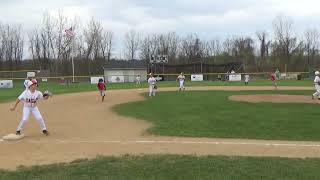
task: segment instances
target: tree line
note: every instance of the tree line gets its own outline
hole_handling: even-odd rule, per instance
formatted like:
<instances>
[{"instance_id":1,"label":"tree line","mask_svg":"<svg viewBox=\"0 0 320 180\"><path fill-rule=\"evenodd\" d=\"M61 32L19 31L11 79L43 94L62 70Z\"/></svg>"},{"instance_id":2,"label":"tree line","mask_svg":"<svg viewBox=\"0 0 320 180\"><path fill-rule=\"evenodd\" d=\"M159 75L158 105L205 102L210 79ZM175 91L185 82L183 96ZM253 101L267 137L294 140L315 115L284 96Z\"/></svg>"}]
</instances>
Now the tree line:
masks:
<instances>
[{"instance_id":1,"label":"tree line","mask_svg":"<svg viewBox=\"0 0 320 180\"><path fill-rule=\"evenodd\" d=\"M306 71L311 70L320 64L319 42L320 34L317 29L307 29L303 34L299 36L294 32L292 20L285 16L278 16L272 21L273 32L268 32L265 30L258 31L254 34L250 36L239 36L235 35L224 39L215 38L211 39L205 39L201 38L195 33L184 36L179 35L175 32L145 34L132 30L125 34L123 42L116 42L114 32L104 28L101 22L92 18L87 24L83 25L79 19L69 20L61 11L57 17L50 16L49 14L44 15L42 25L33 29L25 36L21 25L0 24L0 70L39 69L49 70L54 75L69 75L72 73L70 60L73 55L77 75L101 74L102 68L107 61L122 60L130 60L137 59L148 63L150 56L160 54L169 56L169 63L174 64L196 63L203 62L211 64L221 64L236 61L244 64L244 70L248 72L261 71L267 71L278 68L284 71L284 67L291 71ZM73 38L66 36L64 30L69 27L72 27L77 35ZM123 55L115 54L115 43L121 44Z\"/></svg>"}]
</instances>

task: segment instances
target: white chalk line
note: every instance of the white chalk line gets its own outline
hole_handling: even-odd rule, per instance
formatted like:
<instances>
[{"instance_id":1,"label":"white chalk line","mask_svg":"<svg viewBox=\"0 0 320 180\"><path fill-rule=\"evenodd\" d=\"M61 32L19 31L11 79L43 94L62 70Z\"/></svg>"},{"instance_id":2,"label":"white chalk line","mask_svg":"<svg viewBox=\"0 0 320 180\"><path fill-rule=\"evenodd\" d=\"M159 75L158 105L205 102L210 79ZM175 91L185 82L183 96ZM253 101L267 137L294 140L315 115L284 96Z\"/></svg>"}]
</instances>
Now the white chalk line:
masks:
<instances>
[{"instance_id":1,"label":"white chalk line","mask_svg":"<svg viewBox=\"0 0 320 180\"><path fill-rule=\"evenodd\" d=\"M105 144L173 144L177 145L182 144L180 145L189 144L211 145L233 145L254 146L265 146L286 147L320 147L320 144L307 144L285 143L270 143L248 142L239 142L217 141L178 141L174 140L170 141L154 140L123 140L122 141L118 140L64 140L42 141L37 141L33 140L25 141L21 141L36 144L100 144L98 143ZM4 142L3 140L0 142Z\"/></svg>"}]
</instances>

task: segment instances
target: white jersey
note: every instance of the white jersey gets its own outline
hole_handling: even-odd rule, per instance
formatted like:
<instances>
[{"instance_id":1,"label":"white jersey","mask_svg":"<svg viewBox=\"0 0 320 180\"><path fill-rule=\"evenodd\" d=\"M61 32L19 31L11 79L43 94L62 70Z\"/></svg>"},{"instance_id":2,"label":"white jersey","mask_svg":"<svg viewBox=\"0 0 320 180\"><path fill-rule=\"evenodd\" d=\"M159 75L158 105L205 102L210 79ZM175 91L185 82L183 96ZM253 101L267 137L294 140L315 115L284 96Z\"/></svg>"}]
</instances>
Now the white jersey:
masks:
<instances>
[{"instance_id":1,"label":"white jersey","mask_svg":"<svg viewBox=\"0 0 320 180\"><path fill-rule=\"evenodd\" d=\"M140 82L140 76L137 76L136 79L137 82Z\"/></svg>"},{"instance_id":2,"label":"white jersey","mask_svg":"<svg viewBox=\"0 0 320 180\"><path fill-rule=\"evenodd\" d=\"M154 77L150 77L148 80L149 85L155 85L156 83L156 79Z\"/></svg>"},{"instance_id":3,"label":"white jersey","mask_svg":"<svg viewBox=\"0 0 320 180\"><path fill-rule=\"evenodd\" d=\"M24 81L24 86L27 90L28 88L28 82L31 80L27 79Z\"/></svg>"},{"instance_id":4,"label":"white jersey","mask_svg":"<svg viewBox=\"0 0 320 180\"><path fill-rule=\"evenodd\" d=\"M249 80L249 75L245 75L245 82L248 82Z\"/></svg>"},{"instance_id":5,"label":"white jersey","mask_svg":"<svg viewBox=\"0 0 320 180\"><path fill-rule=\"evenodd\" d=\"M42 92L36 90L33 94L30 90L25 90L18 98L19 100L24 102L24 106L27 107L36 107L36 105L37 101L43 98L43 96Z\"/></svg>"},{"instance_id":6,"label":"white jersey","mask_svg":"<svg viewBox=\"0 0 320 180\"><path fill-rule=\"evenodd\" d=\"M315 76L314 83L316 86L320 86L320 80L319 76Z\"/></svg>"},{"instance_id":7,"label":"white jersey","mask_svg":"<svg viewBox=\"0 0 320 180\"><path fill-rule=\"evenodd\" d=\"M185 76L183 75L179 75L177 78L180 82L185 80Z\"/></svg>"}]
</instances>

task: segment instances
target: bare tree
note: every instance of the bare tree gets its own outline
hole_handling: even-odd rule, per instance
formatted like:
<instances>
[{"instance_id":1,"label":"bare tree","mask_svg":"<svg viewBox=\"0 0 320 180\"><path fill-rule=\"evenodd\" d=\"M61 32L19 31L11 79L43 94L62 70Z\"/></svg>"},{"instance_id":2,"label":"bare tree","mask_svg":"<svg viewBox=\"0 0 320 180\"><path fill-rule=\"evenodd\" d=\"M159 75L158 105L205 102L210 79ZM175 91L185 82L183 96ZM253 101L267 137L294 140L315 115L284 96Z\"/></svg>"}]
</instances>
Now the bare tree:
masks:
<instances>
[{"instance_id":1,"label":"bare tree","mask_svg":"<svg viewBox=\"0 0 320 180\"><path fill-rule=\"evenodd\" d=\"M171 60L175 59L177 57L178 51L180 40L179 36L174 32L170 32L165 36L167 36L168 46L168 50L167 54Z\"/></svg>"},{"instance_id":2,"label":"bare tree","mask_svg":"<svg viewBox=\"0 0 320 180\"><path fill-rule=\"evenodd\" d=\"M55 44L56 53L55 57L59 60L62 60L63 52L65 50L64 43L65 42L64 29L66 28L67 18L64 16L62 11L60 9L58 13L57 24L57 31L55 35L56 36L55 39L56 39Z\"/></svg>"},{"instance_id":3,"label":"bare tree","mask_svg":"<svg viewBox=\"0 0 320 180\"><path fill-rule=\"evenodd\" d=\"M206 42L205 43L205 56L208 58L212 59L214 61L216 56L220 54L221 52L220 41L217 39L213 39L211 40L210 40Z\"/></svg>"},{"instance_id":4,"label":"bare tree","mask_svg":"<svg viewBox=\"0 0 320 180\"><path fill-rule=\"evenodd\" d=\"M112 48L113 48L113 41L114 33L111 31L106 31L102 32L101 44L101 48L102 54L103 59L108 59L106 60L110 61Z\"/></svg>"},{"instance_id":5,"label":"bare tree","mask_svg":"<svg viewBox=\"0 0 320 180\"><path fill-rule=\"evenodd\" d=\"M99 49L101 42L101 38L100 40L102 30L103 30L101 23L92 19L91 20L87 26L86 30L85 28L84 31L84 40L86 47L86 59L94 59L98 57L99 57Z\"/></svg>"},{"instance_id":6,"label":"bare tree","mask_svg":"<svg viewBox=\"0 0 320 180\"><path fill-rule=\"evenodd\" d=\"M293 23L290 19L284 16L277 16L273 22L273 24L275 40L274 44L275 50L277 50L280 56L284 58L286 64L289 64L291 55L297 46L297 38L294 36L292 27Z\"/></svg>"},{"instance_id":7,"label":"bare tree","mask_svg":"<svg viewBox=\"0 0 320 180\"><path fill-rule=\"evenodd\" d=\"M316 29L309 29L304 32L305 49L305 53L307 57L307 59L309 70L312 62L313 63L315 55L316 55L319 50L319 42L320 34L318 30Z\"/></svg>"},{"instance_id":8,"label":"bare tree","mask_svg":"<svg viewBox=\"0 0 320 180\"><path fill-rule=\"evenodd\" d=\"M168 55L168 56L170 60L174 60L176 57L178 53L179 42L179 38L175 32L167 32L169 33L161 34L150 34L145 37L140 43L140 57L143 59L147 60L149 59L151 55Z\"/></svg>"},{"instance_id":9,"label":"bare tree","mask_svg":"<svg viewBox=\"0 0 320 180\"><path fill-rule=\"evenodd\" d=\"M21 26L18 26L16 30L16 33L14 34L15 38L14 36L15 41L14 48L14 58L16 62L17 65L22 59L23 57L23 52L24 42L23 37L21 33L22 30Z\"/></svg>"},{"instance_id":10,"label":"bare tree","mask_svg":"<svg viewBox=\"0 0 320 180\"><path fill-rule=\"evenodd\" d=\"M232 56L233 43L233 39L229 38L226 38L223 42L222 46L223 48L223 53L228 55L231 56Z\"/></svg>"},{"instance_id":11,"label":"bare tree","mask_svg":"<svg viewBox=\"0 0 320 180\"><path fill-rule=\"evenodd\" d=\"M137 54L140 42L140 38L139 34L135 31L131 30L131 31L126 33L125 35L125 39L126 53L127 57L132 60L135 59L135 58Z\"/></svg>"},{"instance_id":12,"label":"bare tree","mask_svg":"<svg viewBox=\"0 0 320 180\"><path fill-rule=\"evenodd\" d=\"M0 25L0 53L0 60L7 62L8 65L10 70L14 69L15 65L19 64L22 59L23 55L23 47L24 41L21 32L22 29L21 26Z\"/></svg>"},{"instance_id":13,"label":"bare tree","mask_svg":"<svg viewBox=\"0 0 320 180\"><path fill-rule=\"evenodd\" d=\"M264 31L260 31L256 32L256 35L259 41L260 47L259 52L260 50L260 56L261 60L265 60L269 55L269 50L271 42L267 40L268 33Z\"/></svg>"},{"instance_id":14,"label":"bare tree","mask_svg":"<svg viewBox=\"0 0 320 180\"><path fill-rule=\"evenodd\" d=\"M201 42L201 41L196 34L191 34L184 38L182 38L181 45L181 49L180 56L181 56L185 58L189 61L200 61L203 56L204 56L205 48L205 44Z\"/></svg>"},{"instance_id":15,"label":"bare tree","mask_svg":"<svg viewBox=\"0 0 320 180\"><path fill-rule=\"evenodd\" d=\"M148 35L141 41L140 46L140 59L148 61L151 55L152 55L151 52L151 40L150 35Z\"/></svg>"},{"instance_id":16,"label":"bare tree","mask_svg":"<svg viewBox=\"0 0 320 180\"><path fill-rule=\"evenodd\" d=\"M238 37L240 38L235 38L233 42L234 43L233 46L232 54L236 57L240 57L241 58L249 55L253 56L254 55L254 51L253 40L249 37Z\"/></svg>"}]
</instances>

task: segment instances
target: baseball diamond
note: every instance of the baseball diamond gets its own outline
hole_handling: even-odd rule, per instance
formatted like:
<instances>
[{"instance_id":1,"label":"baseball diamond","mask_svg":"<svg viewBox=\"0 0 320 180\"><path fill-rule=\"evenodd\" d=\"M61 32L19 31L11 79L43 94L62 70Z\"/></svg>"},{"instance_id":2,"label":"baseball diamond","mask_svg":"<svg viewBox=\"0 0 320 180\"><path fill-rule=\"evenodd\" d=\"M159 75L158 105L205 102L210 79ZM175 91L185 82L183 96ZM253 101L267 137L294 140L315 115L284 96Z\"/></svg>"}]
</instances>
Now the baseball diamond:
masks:
<instances>
[{"instance_id":1,"label":"baseball diamond","mask_svg":"<svg viewBox=\"0 0 320 180\"><path fill-rule=\"evenodd\" d=\"M9 143L5 141L1 141L0 146L2 150L0 156L0 168L11 169L19 165L27 165L45 164L61 162L69 162L79 158L92 158L99 154L106 155L137 154L160 154L158 153L175 154L180 153L184 154L215 155L269 156L294 157L319 157L320 154L317 148L320 144L315 141L254 140L244 139L199 138L173 137L156 136L145 134L144 131L153 125L149 122L143 121L125 116L120 116L111 109L116 105L134 101L140 101L145 99L140 95L141 91L137 89L131 90L115 90L109 91L107 96L106 101L103 105L97 102L99 98L94 92L76 93L65 95L57 95L49 101L38 104L46 116L47 123L50 128L52 135L45 137L41 137L37 132L37 125L33 120L28 124L25 131L26 137L21 141L14 143ZM4 118L1 133L8 133L16 124L16 114L7 112L8 103L2 103L0 106L0 111ZM218 87L190 87L187 91L194 90L198 91L217 90L237 91L240 90L272 90L272 87L254 86L238 87L232 86ZM281 86L279 90L313 90L309 87L299 87ZM158 91L176 91L176 88L163 88ZM28 152L33 152L33 159L25 158ZM42 158L42 153L47 153L46 158ZM82 109L81 113L76 113L78 109ZM291 147L295 147L295 151L291 151ZM63 106L57 106L57 104L63 104ZM22 152L17 149L25 149ZM76 135L73 130L77 130ZM145 88L144 92L148 92Z\"/></svg>"}]
</instances>

